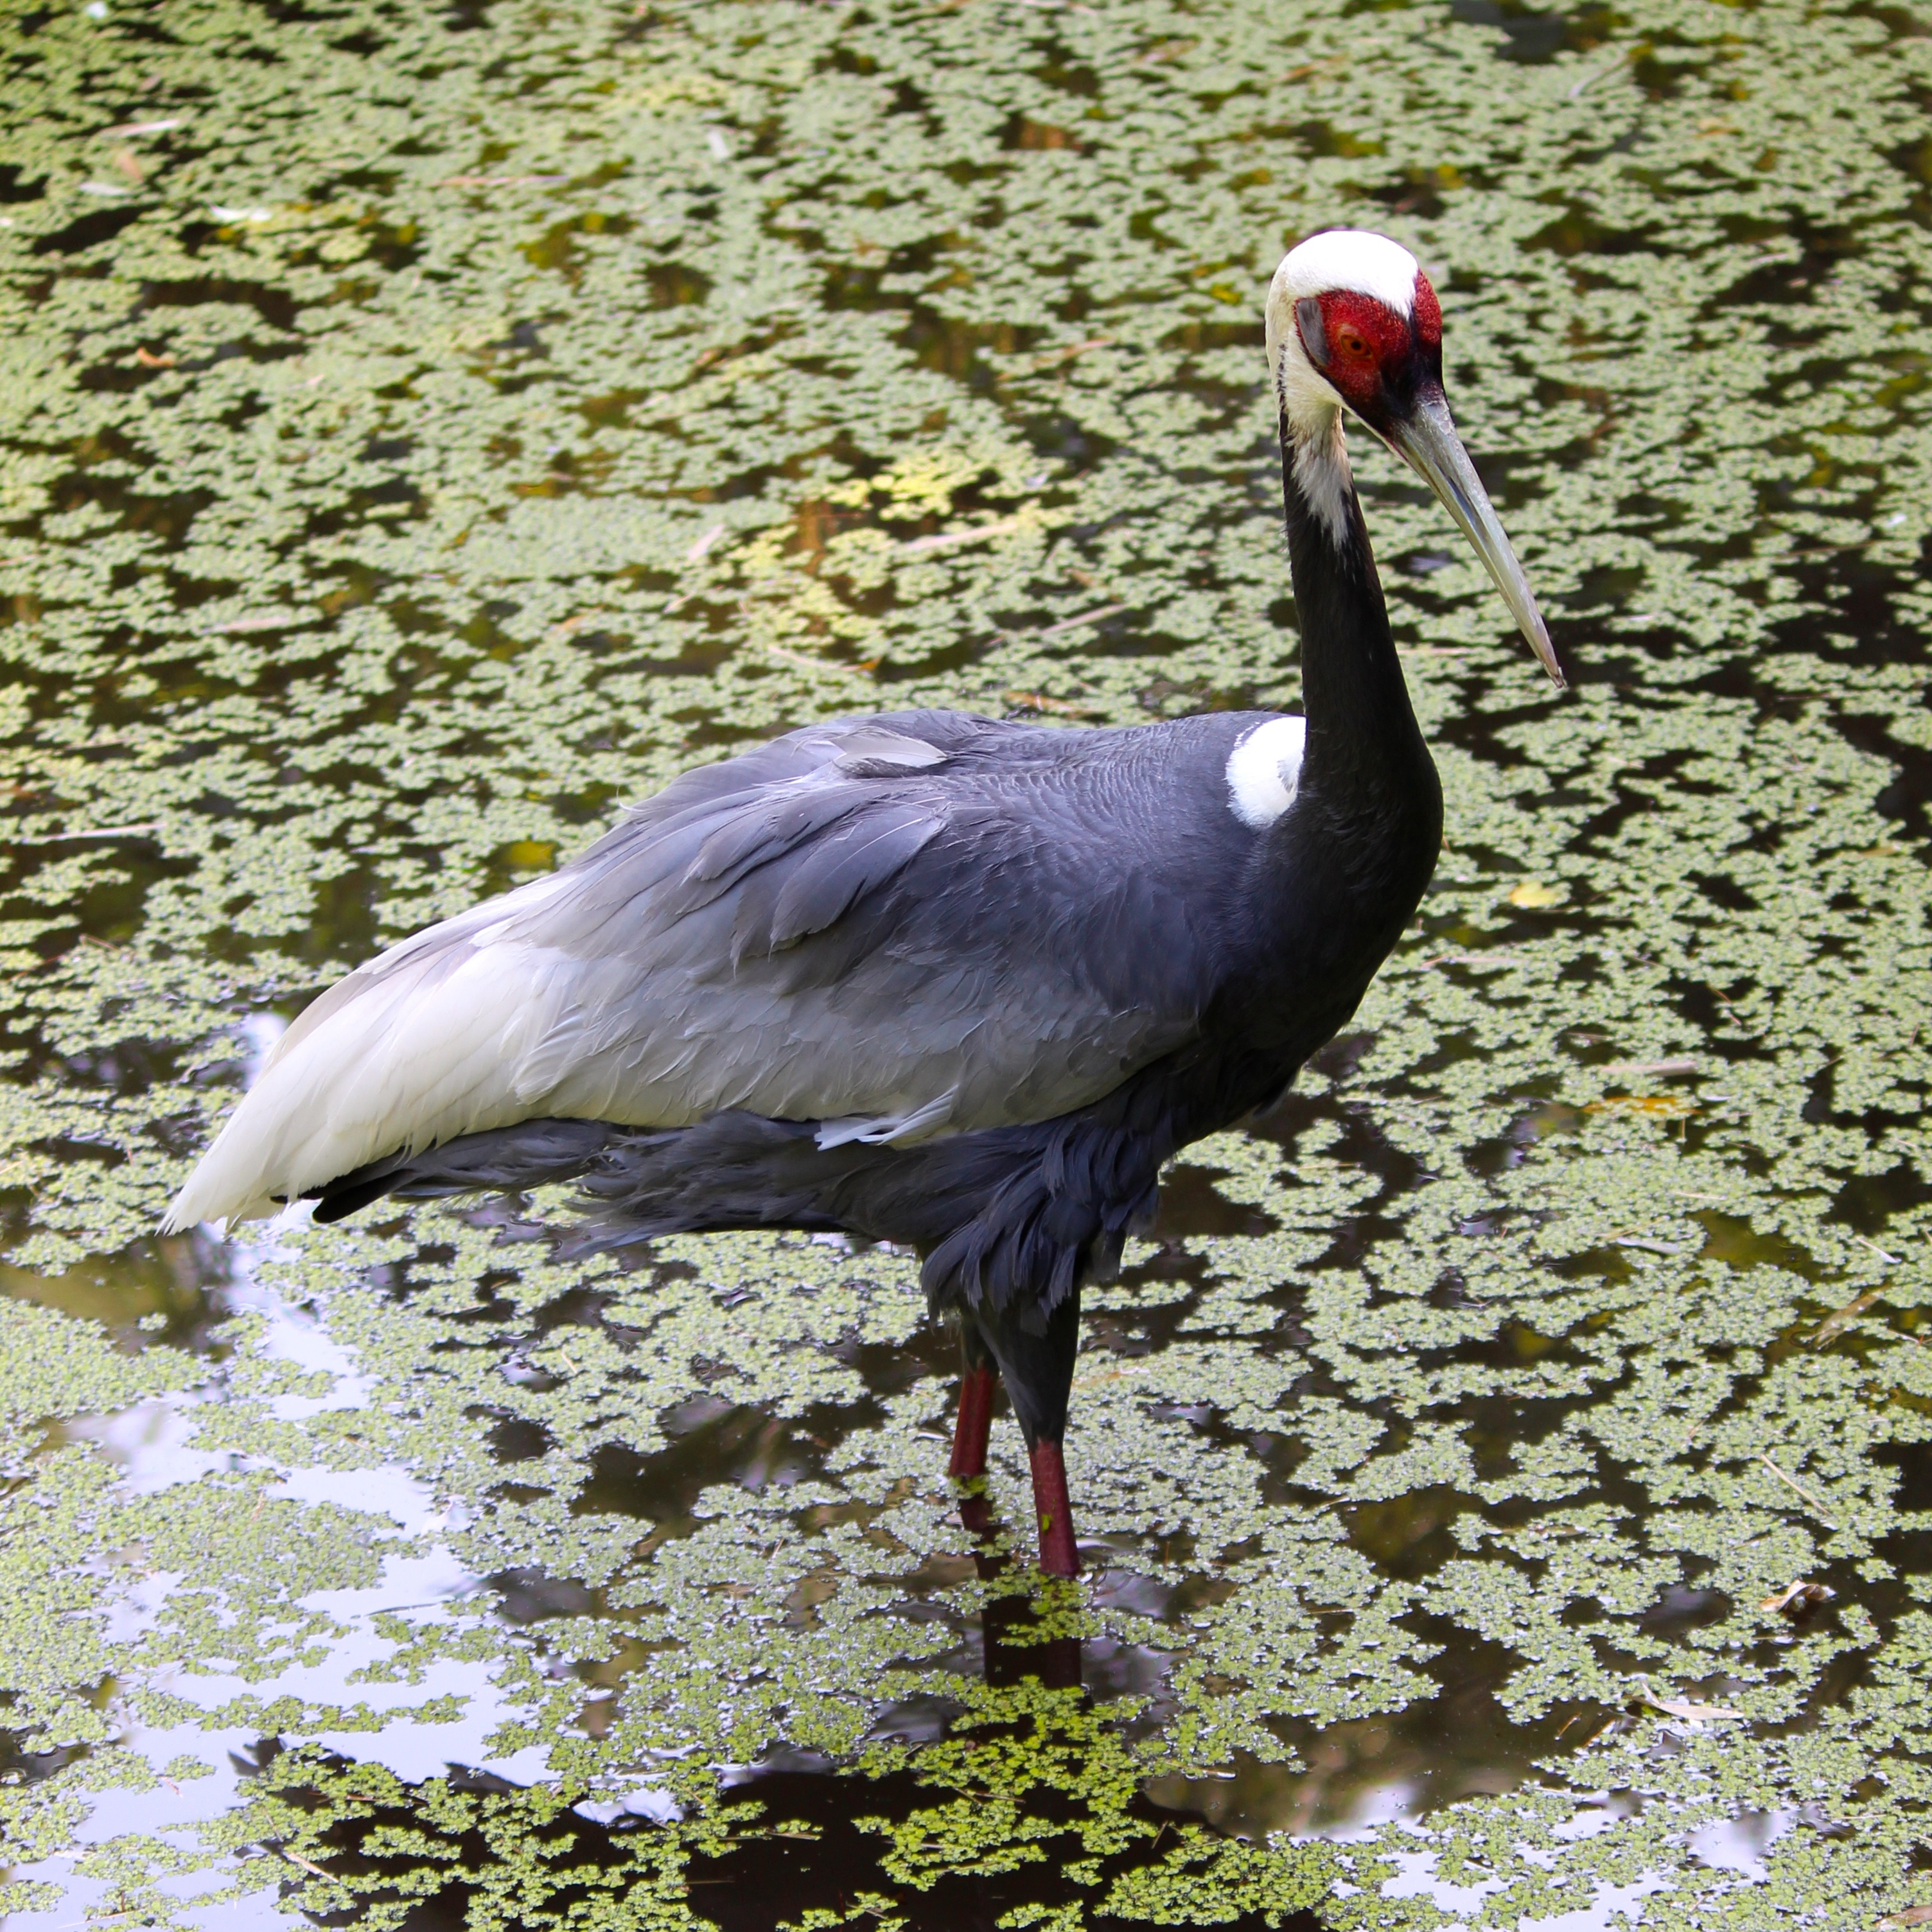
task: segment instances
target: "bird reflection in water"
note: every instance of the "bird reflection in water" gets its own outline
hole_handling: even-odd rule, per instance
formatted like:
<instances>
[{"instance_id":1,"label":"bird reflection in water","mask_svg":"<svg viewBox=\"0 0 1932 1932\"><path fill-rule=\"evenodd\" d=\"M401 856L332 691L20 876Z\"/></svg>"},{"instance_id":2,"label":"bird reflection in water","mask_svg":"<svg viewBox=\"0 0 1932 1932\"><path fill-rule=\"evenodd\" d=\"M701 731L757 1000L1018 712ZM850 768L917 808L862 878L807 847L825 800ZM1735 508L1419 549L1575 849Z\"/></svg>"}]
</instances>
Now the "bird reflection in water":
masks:
<instances>
[{"instance_id":1,"label":"bird reflection in water","mask_svg":"<svg viewBox=\"0 0 1932 1932\"><path fill-rule=\"evenodd\" d=\"M1017 1587L998 1595L988 1594L980 1611L984 1679L991 1686L1004 1688L1033 1678L1048 1690L1078 1688L1083 1682L1083 1644L1078 1635L1037 1635L1042 1600ZM989 1587L1018 1579L1011 1552L1001 1545L998 1524L982 1477L955 1478L961 1489L959 1512L962 1525L976 1541L971 1558L979 1581Z\"/></svg>"}]
</instances>

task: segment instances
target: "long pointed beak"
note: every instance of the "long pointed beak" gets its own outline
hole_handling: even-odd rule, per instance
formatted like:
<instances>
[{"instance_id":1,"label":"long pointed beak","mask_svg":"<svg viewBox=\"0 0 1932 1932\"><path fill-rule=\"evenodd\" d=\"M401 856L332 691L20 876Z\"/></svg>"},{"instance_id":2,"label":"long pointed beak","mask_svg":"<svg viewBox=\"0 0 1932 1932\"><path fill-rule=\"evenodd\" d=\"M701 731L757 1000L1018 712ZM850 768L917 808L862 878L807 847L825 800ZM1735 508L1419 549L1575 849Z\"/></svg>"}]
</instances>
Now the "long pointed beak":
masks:
<instances>
[{"instance_id":1,"label":"long pointed beak","mask_svg":"<svg viewBox=\"0 0 1932 1932\"><path fill-rule=\"evenodd\" d=\"M1437 390L1422 394L1412 413L1393 422L1387 435L1390 445L1430 485L1478 554L1543 668L1559 689L1567 684L1528 580L1457 434L1445 400Z\"/></svg>"}]
</instances>

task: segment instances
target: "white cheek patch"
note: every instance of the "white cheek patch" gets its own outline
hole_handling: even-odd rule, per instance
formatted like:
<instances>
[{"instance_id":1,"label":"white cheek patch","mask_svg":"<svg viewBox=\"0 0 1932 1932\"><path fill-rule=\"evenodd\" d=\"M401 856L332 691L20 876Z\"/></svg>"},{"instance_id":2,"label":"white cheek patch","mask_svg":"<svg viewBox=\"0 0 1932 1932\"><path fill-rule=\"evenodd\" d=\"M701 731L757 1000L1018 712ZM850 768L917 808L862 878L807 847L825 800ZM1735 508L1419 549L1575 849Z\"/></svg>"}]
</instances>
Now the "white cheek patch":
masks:
<instances>
[{"instance_id":1,"label":"white cheek patch","mask_svg":"<svg viewBox=\"0 0 1932 1932\"><path fill-rule=\"evenodd\" d=\"M1288 810L1297 795L1306 740L1306 720L1301 716L1285 716L1268 721L1244 736L1230 754L1226 767L1230 808L1238 819L1253 830L1265 829Z\"/></svg>"}]
</instances>

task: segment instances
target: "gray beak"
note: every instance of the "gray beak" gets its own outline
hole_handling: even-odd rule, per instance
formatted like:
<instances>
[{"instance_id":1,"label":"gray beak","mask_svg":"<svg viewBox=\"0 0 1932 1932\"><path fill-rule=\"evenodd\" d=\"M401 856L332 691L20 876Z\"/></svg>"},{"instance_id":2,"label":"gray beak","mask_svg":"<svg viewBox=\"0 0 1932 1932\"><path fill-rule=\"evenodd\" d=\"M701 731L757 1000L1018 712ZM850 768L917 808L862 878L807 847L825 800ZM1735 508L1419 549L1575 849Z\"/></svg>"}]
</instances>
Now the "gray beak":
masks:
<instances>
[{"instance_id":1,"label":"gray beak","mask_svg":"<svg viewBox=\"0 0 1932 1932\"><path fill-rule=\"evenodd\" d=\"M1456 433L1445 400L1438 388L1420 397L1412 414L1393 422L1386 436L1391 446L1428 483L1480 558L1538 658L1556 686L1563 688L1566 682L1528 580Z\"/></svg>"}]
</instances>

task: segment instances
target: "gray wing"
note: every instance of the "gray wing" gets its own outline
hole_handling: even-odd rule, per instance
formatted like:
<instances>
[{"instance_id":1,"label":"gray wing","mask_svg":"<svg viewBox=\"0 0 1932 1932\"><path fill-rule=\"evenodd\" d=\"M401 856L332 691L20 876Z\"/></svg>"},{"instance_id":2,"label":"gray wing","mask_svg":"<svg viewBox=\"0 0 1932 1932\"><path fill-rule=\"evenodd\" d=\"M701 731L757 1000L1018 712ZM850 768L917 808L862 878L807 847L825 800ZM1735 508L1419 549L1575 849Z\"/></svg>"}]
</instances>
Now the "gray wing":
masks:
<instances>
[{"instance_id":1,"label":"gray wing","mask_svg":"<svg viewBox=\"0 0 1932 1932\"><path fill-rule=\"evenodd\" d=\"M677 780L560 872L408 940L332 988L292 1026L204 1166L242 1129L231 1173L184 1190L176 1218L240 1213L273 1193L290 1197L387 1154L542 1114L670 1127L731 1108L821 1125L822 1139L897 1138L1051 1118L1108 1093L1130 1072L1196 1036L1226 943L1252 840L1228 813L1224 771L1229 746L1258 719L1229 716L1120 732L1059 731L929 712L809 728Z\"/></svg>"}]
</instances>

